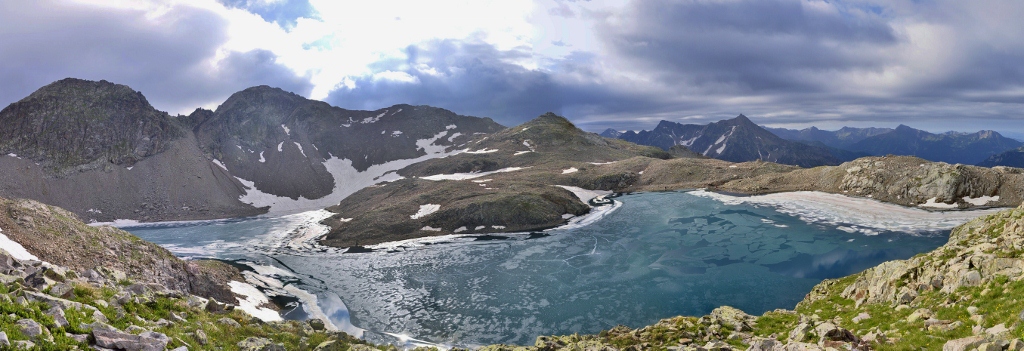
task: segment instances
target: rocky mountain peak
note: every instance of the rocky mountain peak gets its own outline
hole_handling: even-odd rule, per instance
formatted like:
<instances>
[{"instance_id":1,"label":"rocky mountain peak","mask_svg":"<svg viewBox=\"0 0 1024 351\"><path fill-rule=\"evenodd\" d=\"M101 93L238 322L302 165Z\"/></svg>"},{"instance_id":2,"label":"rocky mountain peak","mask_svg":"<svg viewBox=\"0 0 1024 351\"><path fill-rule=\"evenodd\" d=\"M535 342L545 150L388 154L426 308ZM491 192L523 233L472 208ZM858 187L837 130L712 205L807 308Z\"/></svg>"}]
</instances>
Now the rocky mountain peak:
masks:
<instances>
[{"instance_id":1,"label":"rocky mountain peak","mask_svg":"<svg viewBox=\"0 0 1024 351\"><path fill-rule=\"evenodd\" d=\"M0 150L5 154L15 154L32 159L59 173L64 173L75 167L96 168L108 163L129 167L140 159L165 151L168 142L184 136L184 131L176 121L165 113L154 109L142 94L126 86L104 81L92 81L68 78L50 84L0 111Z\"/></svg>"}]
</instances>

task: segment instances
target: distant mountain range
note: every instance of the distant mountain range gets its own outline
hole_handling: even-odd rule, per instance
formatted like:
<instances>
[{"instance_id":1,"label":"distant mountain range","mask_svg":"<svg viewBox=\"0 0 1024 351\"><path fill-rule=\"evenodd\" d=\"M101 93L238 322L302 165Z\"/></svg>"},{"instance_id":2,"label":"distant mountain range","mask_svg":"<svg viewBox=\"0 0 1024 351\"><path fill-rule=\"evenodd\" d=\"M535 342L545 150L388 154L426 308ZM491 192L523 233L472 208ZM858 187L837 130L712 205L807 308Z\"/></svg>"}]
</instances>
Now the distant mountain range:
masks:
<instances>
[{"instance_id":1,"label":"distant mountain range","mask_svg":"<svg viewBox=\"0 0 1024 351\"><path fill-rule=\"evenodd\" d=\"M820 143L830 147L854 153L860 153L868 155L903 155L920 157L931 161L979 165L990 157L1019 147L1024 146L1020 141L1005 137L994 131L987 130L971 133L951 132L935 134L901 125L894 129L880 128L853 128L845 127L836 131L821 130L813 127L801 130L774 128L767 129L785 139L810 143ZM991 160L986 165L996 165L997 160Z\"/></svg>"},{"instance_id":2,"label":"distant mountain range","mask_svg":"<svg viewBox=\"0 0 1024 351\"><path fill-rule=\"evenodd\" d=\"M608 129L602 135L606 137L613 137L643 145L655 146L667 150L673 147L683 146L703 156L734 162L743 162L757 160L809 167L825 165L836 165L847 159L837 155L823 145L812 145L786 140L755 124L742 114L737 117L705 125L683 124L662 120L653 130L636 132L631 130L621 133Z\"/></svg>"},{"instance_id":3,"label":"distant mountain range","mask_svg":"<svg viewBox=\"0 0 1024 351\"><path fill-rule=\"evenodd\" d=\"M1024 168L1024 147L1011 150L995 155L990 156L977 165L985 167L1004 166L1022 168Z\"/></svg>"}]
</instances>

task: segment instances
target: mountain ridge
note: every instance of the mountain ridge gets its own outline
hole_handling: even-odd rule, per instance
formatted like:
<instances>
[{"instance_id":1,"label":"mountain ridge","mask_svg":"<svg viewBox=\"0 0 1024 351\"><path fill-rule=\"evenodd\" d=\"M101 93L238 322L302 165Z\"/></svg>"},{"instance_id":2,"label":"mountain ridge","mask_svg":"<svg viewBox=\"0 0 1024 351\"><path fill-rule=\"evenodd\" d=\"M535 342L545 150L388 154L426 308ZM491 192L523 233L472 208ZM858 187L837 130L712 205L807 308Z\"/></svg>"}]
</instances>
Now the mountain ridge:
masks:
<instances>
[{"instance_id":1,"label":"mountain ridge","mask_svg":"<svg viewBox=\"0 0 1024 351\"><path fill-rule=\"evenodd\" d=\"M742 162L758 160L809 167L840 164L840 160L830 153L827 149L811 145L801 144L783 139L755 124L747 117L742 114L734 118L710 123L706 125L684 124L663 120L653 130L640 132L628 131L618 136L618 138L643 145L656 146L666 150L676 145L682 145L701 155L733 162Z\"/></svg>"}]
</instances>

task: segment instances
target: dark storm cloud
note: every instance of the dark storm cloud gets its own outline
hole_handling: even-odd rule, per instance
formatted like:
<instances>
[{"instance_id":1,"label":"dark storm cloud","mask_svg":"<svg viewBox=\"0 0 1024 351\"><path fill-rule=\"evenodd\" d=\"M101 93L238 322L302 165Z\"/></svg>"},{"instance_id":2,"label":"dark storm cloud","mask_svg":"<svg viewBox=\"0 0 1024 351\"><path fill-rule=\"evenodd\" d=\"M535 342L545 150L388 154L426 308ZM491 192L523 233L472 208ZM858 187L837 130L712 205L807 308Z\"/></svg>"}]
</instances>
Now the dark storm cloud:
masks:
<instances>
[{"instance_id":1,"label":"dark storm cloud","mask_svg":"<svg viewBox=\"0 0 1024 351\"><path fill-rule=\"evenodd\" d=\"M376 72L403 72L415 78L415 83L367 77L356 80L354 89L340 88L332 92L325 101L344 108L375 109L400 103L423 104L446 108L462 114L492 117L505 125L516 125L549 111L569 116L580 116L596 112L603 113L628 111L650 101L636 94L617 91L593 81L599 75L591 65L594 58L591 54L577 53L563 60L553 62L545 69L531 70L510 62L516 59L530 57L528 52L517 50L502 51L486 43L471 41L439 40L423 46L412 46L406 49L408 60L391 60L379 62L371 68Z\"/></svg>"},{"instance_id":2,"label":"dark storm cloud","mask_svg":"<svg viewBox=\"0 0 1024 351\"><path fill-rule=\"evenodd\" d=\"M273 54L261 51L229 54L216 68L208 64L220 45L227 40L223 18L203 10L178 6L157 19L147 19L142 11L104 9L96 6L39 1L35 2L3 2L0 6L0 33L5 39L0 42L0 90L0 104L6 105L22 98L46 84L67 77L109 81L128 85L146 95L154 106L174 113L188 110L210 102L223 101L229 94L253 85L268 84L304 94L312 90L309 81L274 63Z\"/></svg>"},{"instance_id":3,"label":"dark storm cloud","mask_svg":"<svg viewBox=\"0 0 1024 351\"><path fill-rule=\"evenodd\" d=\"M837 71L878 69L886 63L884 56L873 54L874 50L893 47L899 42L891 27L878 15L853 9L843 12L832 12L813 9L803 1L785 0L695 1L644 0L632 2L626 16L619 22L599 25L599 33L614 51L629 59L639 67L659 73L661 79L690 86L704 86L715 90L764 92L769 91L806 91L822 88L817 74Z\"/></svg>"}]
</instances>

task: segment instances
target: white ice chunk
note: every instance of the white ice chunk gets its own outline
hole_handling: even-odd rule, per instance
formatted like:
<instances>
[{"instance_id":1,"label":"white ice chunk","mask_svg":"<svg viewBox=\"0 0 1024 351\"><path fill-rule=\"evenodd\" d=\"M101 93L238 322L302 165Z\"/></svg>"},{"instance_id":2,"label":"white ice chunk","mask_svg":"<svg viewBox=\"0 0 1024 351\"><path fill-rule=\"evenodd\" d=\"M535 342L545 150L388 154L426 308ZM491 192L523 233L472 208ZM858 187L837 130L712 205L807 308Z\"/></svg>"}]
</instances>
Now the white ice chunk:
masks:
<instances>
[{"instance_id":1,"label":"white ice chunk","mask_svg":"<svg viewBox=\"0 0 1024 351\"><path fill-rule=\"evenodd\" d=\"M883 230L916 233L948 230L979 216L997 213L1000 209L934 212L916 208L884 203L877 200L828 193L805 191L742 197L731 196L702 190L687 192L696 196L711 198L729 205L745 204L770 206L783 213L795 216L806 222L850 227L866 234L868 230L875 231Z\"/></svg>"}]
</instances>

